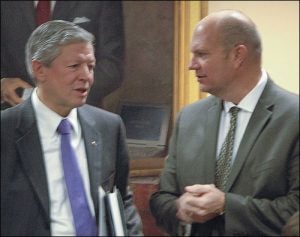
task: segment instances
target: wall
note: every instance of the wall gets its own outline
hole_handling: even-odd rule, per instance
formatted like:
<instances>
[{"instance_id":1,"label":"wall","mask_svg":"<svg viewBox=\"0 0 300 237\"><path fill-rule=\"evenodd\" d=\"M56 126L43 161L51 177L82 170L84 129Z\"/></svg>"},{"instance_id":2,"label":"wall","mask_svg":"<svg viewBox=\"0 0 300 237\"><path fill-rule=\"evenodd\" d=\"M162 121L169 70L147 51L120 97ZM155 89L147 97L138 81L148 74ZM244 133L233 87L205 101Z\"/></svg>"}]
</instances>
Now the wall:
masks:
<instances>
[{"instance_id":1,"label":"wall","mask_svg":"<svg viewBox=\"0 0 300 237\"><path fill-rule=\"evenodd\" d=\"M208 1L208 13L223 9L235 9L240 10L250 17L256 24L262 38L263 48L263 66L268 72L274 81L288 90L299 94L299 1Z\"/></svg>"},{"instance_id":2,"label":"wall","mask_svg":"<svg viewBox=\"0 0 300 237\"><path fill-rule=\"evenodd\" d=\"M171 1L123 1L124 26L125 36L125 45L124 84L115 92L105 98L105 106L107 110L114 112L118 112L119 103L123 101L127 101L143 103L150 103L154 104L163 103L172 106L173 82L173 48L174 42L173 38L174 10L174 3Z\"/></svg>"}]
</instances>

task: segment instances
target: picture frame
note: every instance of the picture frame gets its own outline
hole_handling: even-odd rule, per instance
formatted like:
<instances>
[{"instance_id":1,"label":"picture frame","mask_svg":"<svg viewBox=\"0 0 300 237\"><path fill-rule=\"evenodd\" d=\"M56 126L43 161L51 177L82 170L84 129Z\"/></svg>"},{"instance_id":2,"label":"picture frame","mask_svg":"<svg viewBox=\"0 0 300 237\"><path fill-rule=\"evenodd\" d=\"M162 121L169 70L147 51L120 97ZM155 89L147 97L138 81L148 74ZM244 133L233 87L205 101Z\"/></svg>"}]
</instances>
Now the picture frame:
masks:
<instances>
[{"instance_id":1,"label":"picture frame","mask_svg":"<svg viewBox=\"0 0 300 237\"><path fill-rule=\"evenodd\" d=\"M124 83L118 92L107 100L109 105L110 100L117 96L121 100L127 100L139 102L167 103L170 107L171 113L170 127L167 139L169 139L172 132L172 128L178 113L185 105L207 96L205 93L199 92L197 81L192 79L195 77L189 71L187 66L191 57L189 48L192 32L197 21L198 21L207 14L207 1L200 1L192 2L188 1L168 2L146 2L143 1L138 4L130 2L124 2L125 28L125 35L127 40L126 53L124 72ZM138 159L130 159L130 176L156 176L160 174L167 154L161 156L155 156ZM137 22L134 17L139 17L145 14L145 11L149 11L147 18L140 18ZM111 103L112 112L118 107L117 103ZM148 31L144 31L150 27L154 30Z\"/></svg>"}]
</instances>

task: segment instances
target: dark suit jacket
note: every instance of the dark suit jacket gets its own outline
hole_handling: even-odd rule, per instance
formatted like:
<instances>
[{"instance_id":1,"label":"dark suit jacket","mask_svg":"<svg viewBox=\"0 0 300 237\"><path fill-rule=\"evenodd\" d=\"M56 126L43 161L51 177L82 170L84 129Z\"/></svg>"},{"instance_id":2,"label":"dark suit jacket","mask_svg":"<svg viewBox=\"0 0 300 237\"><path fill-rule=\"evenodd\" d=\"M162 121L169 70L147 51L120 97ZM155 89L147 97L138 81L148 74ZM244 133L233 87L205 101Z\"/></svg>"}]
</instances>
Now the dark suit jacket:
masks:
<instances>
[{"instance_id":1,"label":"dark suit jacket","mask_svg":"<svg viewBox=\"0 0 300 237\"><path fill-rule=\"evenodd\" d=\"M95 70L95 81L88 98L87 104L97 105L107 95L119 87L122 81L122 67L124 47L123 16L121 1L56 1L55 7L53 11L52 19L81 22L77 24L92 33L95 37L95 55L97 60L97 64ZM32 31L36 28L35 17L35 11L33 1L1 1L1 78L6 77L19 77L31 84L34 85L26 70L25 61L25 45Z\"/></svg>"},{"instance_id":2,"label":"dark suit jacket","mask_svg":"<svg viewBox=\"0 0 300 237\"><path fill-rule=\"evenodd\" d=\"M268 80L267 84L256 106L241 142L229 177L225 201L225 214L214 219L204 224L193 224L192 233L199 236L208 236L212 234L212 230L219 230L221 235L229 236L234 235L244 236L269 235L273 236L280 235L282 226L295 211L299 209L299 97L284 90L275 85L272 81ZM179 219L174 218L177 211L175 201L184 191L184 186L196 184L209 184L214 183L216 156L216 150L220 117L222 109L222 102L214 96L209 97L186 107L178 116L176 127L173 132L169 153L161 178L159 191L151 197L151 209L158 223L172 234L178 234Z\"/></svg>"},{"instance_id":3,"label":"dark suit jacket","mask_svg":"<svg viewBox=\"0 0 300 237\"><path fill-rule=\"evenodd\" d=\"M26 100L24 103L8 109L1 112L1 235L12 235L19 236L23 235L44 236L50 235L50 206L45 167L40 139L37 127L35 114L30 100ZM78 109L78 114L83 133L83 138L85 142L90 179L90 183L92 198L95 205L95 212L98 217L98 203L97 194L99 185L102 185L105 191L112 190L114 183L120 189L124 202L127 221L127 225L130 235L142 235L140 218L133 203L132 197L132 193L128 187L128 157L123 124L119 116L88 105L84 105Z\"/></svg>"}]
</instances>

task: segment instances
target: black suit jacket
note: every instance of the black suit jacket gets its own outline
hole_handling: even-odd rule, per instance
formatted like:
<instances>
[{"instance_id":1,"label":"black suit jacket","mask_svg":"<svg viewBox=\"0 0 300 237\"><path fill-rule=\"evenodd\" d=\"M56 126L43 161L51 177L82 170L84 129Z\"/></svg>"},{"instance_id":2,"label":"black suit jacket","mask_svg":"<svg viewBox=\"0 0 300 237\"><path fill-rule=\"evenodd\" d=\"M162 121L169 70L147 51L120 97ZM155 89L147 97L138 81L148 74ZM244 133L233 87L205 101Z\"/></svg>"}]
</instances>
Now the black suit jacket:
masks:
<instances>
[{"instance_id":1,"label":"black suit jacket","mask_svg":"<svg viewBox=\"0 0 300 237\"><path fill-rule=\"evenodd\" d=\"M37 126L35 114L30 100L26 100L24 103L5 110L1 112L1 235L6 236L10 235L17 236L25 235L42 236L47 236L51 235L50 224L50 205L45 166L43 157L42 148ZM82 128L87 156L91 193L95 208L96 217L98 217L98 188L100 184L105 191L112 190L114 185L118 187L121 193L124 203L127 226L130 235L142 235L140 218L133 203L132 193L128 187L128 173L129 163L123 124L119 116L105 111L89 105L84 105L78 109L78 116Z\"/></svg>"},{"instance_id":2,"label":"black suit jacket","mask_svg":"<svg viewBox=\"0 0 300 237\"><path fill-rule=\"evenodd\" d=\"M122 67L124 48L124 41L123 20L122 3L119 1L56 1L51 18L69 21L77 23L78 25L92 33L95 37L95 54L97 61L95 72L95 81L88 98L87 104L98 105L103 98L119 87L122 81ZM33 1L1 1L1 78L8 77L19 77L34 86L34 82L30 78L26 70L25 61L25 45L31 33L37 26L35 20L35 11Z\"/></svg>"}]
</instances>

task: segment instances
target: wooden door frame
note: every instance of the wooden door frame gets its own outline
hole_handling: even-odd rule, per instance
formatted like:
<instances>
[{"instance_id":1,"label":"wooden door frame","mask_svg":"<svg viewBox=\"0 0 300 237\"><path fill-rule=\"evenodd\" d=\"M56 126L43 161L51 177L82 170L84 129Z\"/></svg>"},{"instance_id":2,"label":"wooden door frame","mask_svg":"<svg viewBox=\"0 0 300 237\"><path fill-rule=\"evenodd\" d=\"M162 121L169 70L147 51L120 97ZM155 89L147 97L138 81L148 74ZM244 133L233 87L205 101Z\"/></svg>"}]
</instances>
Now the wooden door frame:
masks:
<instances>
[{"instance_id":1,"label":"wooden door frame","mask_svg":"<svg viewBox=\"0 0 300 237\"><path fill-rule=\"evenodd\" d=\"M176 116L180 109L186 105L193 102L198 100L207 96L207 94L199 91L199 86L196 80L194 72L188 70L188 65L191 57L190 50L190 44L193 32L196 25L201 19L207 15L208 9L208 1L175 1L174 28L174 70L173 93L173 122L175 122Z\"/></svg>"}]
</instances>

